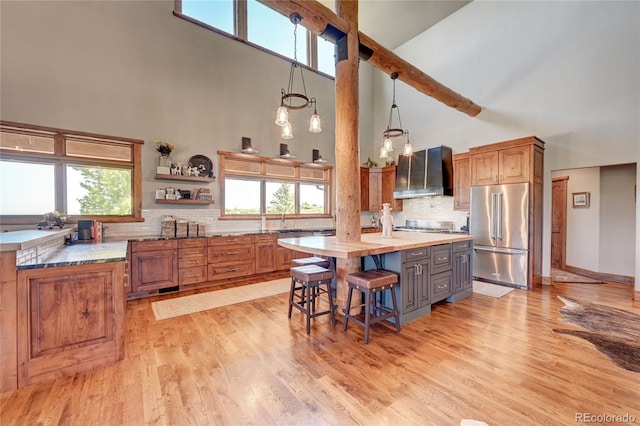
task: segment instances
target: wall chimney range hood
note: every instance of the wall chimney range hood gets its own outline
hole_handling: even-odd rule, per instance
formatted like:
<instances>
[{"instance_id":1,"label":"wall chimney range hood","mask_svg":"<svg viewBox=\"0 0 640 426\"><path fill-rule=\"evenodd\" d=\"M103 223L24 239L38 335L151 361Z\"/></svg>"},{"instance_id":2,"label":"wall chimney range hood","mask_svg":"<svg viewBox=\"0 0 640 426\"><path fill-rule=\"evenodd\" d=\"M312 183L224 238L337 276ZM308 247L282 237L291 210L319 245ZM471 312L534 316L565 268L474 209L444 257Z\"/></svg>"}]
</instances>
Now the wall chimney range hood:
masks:
<instances>
[{"instance_id":1,"label":"wall chimney range hood","mask_svg":"<svg viewBox=\"0 0 640 426\"><path fill-rule=\"evenodd\" d=\"M411 156L406 156L400 155L398 161L395 190L392 196L396 199L405 199L429 196L446 195L450 196L453 195L453 175L452 152L451 148L445 146L442 146L414 152Z\"/></svg>"}]
</instances>

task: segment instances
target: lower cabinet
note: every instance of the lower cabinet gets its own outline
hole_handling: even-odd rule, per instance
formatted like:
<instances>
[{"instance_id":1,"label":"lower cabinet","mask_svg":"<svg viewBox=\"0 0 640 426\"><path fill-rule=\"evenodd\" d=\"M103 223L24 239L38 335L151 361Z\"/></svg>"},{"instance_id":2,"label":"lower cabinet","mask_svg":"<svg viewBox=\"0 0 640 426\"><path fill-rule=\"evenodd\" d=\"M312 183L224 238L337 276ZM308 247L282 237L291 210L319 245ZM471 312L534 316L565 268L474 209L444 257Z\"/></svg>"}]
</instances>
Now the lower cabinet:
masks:
<instances>
[{"instance_id":1,"label":"lower cabinet","mask_svg":"<svg viewBox=\"0 0 640 426\"><path fill-rule=\"evenodd\" d=\"M125 262L109 262L108 263L22 270L18 272L17 300L18 372L18 388L42 381L86 371L124 358L124 308Z\"/></svg>"},{"instance_id":2,"label":"lower cabinet","mask_svg":"<svg viewBox=\"0 0 640 426\"><path fill-rule=\"evenodd\" d=\"M207 281L207 246L208 242L206 238L191 238L178 240L178 282L180 289L185 289L193 287L197 284Z\"/></svg>"},{"instance_id":3,"label":"lower cabinet","mask_svg":"<svg viewBox=\"0 0 640 426\"><path fill-rule=\"evenodd\" d=\"M446 300L453 302L469 296L472 292L472 241L462 241L464 242L453 243L453 288L452 295Z\"/></svg>"},{"instance_id":4,"label":"lower cabinet","mask_svg":"<svg viewBox=\"0 0 640 426\"><path fill-rule=\"evenodd\" d=\"M131 242L131 293L137 293L148 292L176 286L178 285L178 240L156 240L152 241Z\"/></svg>"},{"instance_id":5,"label":"lower cabinet","mask_svg":"<svg viewBox=\"0 0 640 426\"><path fill-rule=\"evenodd\" d=\"M277 240L278 234L259 234L254 236L255 246L255 274L273 272L277 270Z\"/></svg>"},{"instance_id":6,"label":"lower cabinet","mask_svg":"<svg viewBox=\"0 0 640 426\"><path fill-rule=\"evenodd\" d=\"M218 281L226 279L252 275L254 274L254 260L255 254L254 239L253 235L246 235L244 236L216 237L209 238L208 249L208 271L207 275L208 281Z\"/></svg>"}]
</instances>

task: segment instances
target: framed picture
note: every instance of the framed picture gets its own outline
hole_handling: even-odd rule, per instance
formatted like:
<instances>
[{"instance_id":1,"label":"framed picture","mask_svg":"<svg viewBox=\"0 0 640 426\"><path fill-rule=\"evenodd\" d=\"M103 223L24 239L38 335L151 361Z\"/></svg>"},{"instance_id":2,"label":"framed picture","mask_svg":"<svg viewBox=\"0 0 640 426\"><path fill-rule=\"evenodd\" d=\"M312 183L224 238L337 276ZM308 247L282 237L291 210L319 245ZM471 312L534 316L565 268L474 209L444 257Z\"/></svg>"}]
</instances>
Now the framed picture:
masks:
<instances>
[{"instance_id":1,"label":"framed picture","mask_svg":"<svg viewBox=\"0 0 640 426\"><path fill-rule=\"evenodd\" d=\"M590 193L588 192L574 192L573 194L572 192L573 202L573 206L574 208L579 207L589 207L590 205Z\"/></svg>"}]
</instances>

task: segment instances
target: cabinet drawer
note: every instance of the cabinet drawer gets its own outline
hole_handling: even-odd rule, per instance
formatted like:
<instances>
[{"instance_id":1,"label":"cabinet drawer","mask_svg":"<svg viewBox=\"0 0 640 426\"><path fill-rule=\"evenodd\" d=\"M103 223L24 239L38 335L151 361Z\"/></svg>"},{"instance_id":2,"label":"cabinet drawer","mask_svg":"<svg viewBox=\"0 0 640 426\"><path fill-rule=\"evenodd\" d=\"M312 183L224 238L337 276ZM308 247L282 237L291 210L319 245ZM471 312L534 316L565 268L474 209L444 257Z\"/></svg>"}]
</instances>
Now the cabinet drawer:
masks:
<instances>
[{"instance_id":1,"label":"cabinet drawer","mask_svg":"<svg viewBox=\"0 0 640 426\"><path fill-rule=\"evenodd\" d=\"M203 266L207 266L207 255L203 255L199 257L188 257L179 259L179 269L197 267Z\"/></svg>"},{"instance_id":2,"label":"cabinet drawer","mask_svg":"<svg viewBox=\"0 0 640 426\"><path fill-rule=\"evenodd\" d=\"M207 280L207 266L201 266L199 267L185 268L179 270L179 285L185 285L204 282Z\"/></svg>"},{"instance_id":3,"label":"cabinet drawer","mask_svg":"<svg viewBox=\"0 0 640 426\"><path fill-rule=\"evenodd\" d=\"M261 242L273 242L277 240L278 236L278 234L256 234L258 235L254 235L254 240L256 243Z\"/></svg>"},{"instance_id":4,"label":"cabinet drawer","mask_svg":"<svg viewBox=\"0 0 640 426\"><path fill-rule=\"evenodd\" d=\"M472 241L473 240L466 240L468 241L463 241L452 243L453 251L454 252L464 251L467 250L471 249Z\"/></svg>"},{"instance_id":5,"label":"cabinet drawer","mask_svg":"<svg viewBox=\"0 0 640 426\"><path fill-rule=\"evenodd\" d=\"M152 241L133 242L131 246L132 252L153 251L157 250L176 249L178 248L177 240L156 240Z\"/></svg>"},{"instance_id":6,"label":"cabinet drawer","mask_svg":"<svg viewBox=\"0 0 640 426\"><path fill-rule=\"evenodd\" d=\"M432 273L437 273L453 269L452 268L452 244L444 244L440 245L431 247L431 257Z\"/></svg>"},{"instance_id":7,"label":"cabinet drawer","mask_svg":"<svg viewBox=\"0 0 640 426\"><path fill-rule=\"evenodd\" d=\"M205 247L195 247L193 248L182 248L178 250L179 257L180 259L184 258L193 257L206 257L207 255L207 248Z\"/></svg>"},{"instance_id":8,"label":"cabinet drawer","mask_svg":"<svg viewBox=\"0 0 640 426\"><path fill-rule=\"evenodd\" d=\"M241 276L252 275L254 272L254 263L252 258L251 260L247 260L231 262L221 262L210 264L208 266L208 281L214 281Z\"/></svg>"},{"instance_id":9,"label":"cabinet drawer","mask_svg":"<svg viewBox=\"0 0 640 426\"><path fill-rule=\"evenodd\" d=\"M428 247L405 250L402 253L402 261L405 262L409 261L422 259L426 258L430 256L430 248Z\"/></svg>"},{"instance_id":10,"label":"cabinet drawer","mask_svg":"<svg viewBox=\"0 0 640 426\"><path fill-rule=\"evenodd\" d=\"M207 247L208 243L207 239L205 238L190 238L188 239L184 239L178 240L178 248L182 249L189 248L194 248Z\"/></svg>"},{"instance_id":11,"label":"cabinet drawer","mask_svg":"<svg viewBox=\"0 0 640 426\"><path fill-rule=\"evenodd\" d=\"M253 242L249 245L234 245L214 247L208 247L208 262L210 263L249 259L253 260L255 251Z\"/></svg>"},{"instance_id":12,"label":"cabinet drawer","mask_svg":"<svg viewBox=\"0 0 640 426\"><path fill-rule=\"evenodd\" d=\"M209 238L208 245L210 246L235 245L248 244L252 244L254 240L252 235L248 235L244 236L239 236L217 237L213 237Z\"/></svg>"},{"instance_id":13,"label":"cabinet drawer","mask_svg":"<svg viewBox=\"0 0 640 426\"><path fill-rule=\"evenodd\" d=\"M439 301L443 300L452 295L452 271L448 271L446 272L439 273L431 276L431 303L435 303Z\"/></svg>"}]
</instances>

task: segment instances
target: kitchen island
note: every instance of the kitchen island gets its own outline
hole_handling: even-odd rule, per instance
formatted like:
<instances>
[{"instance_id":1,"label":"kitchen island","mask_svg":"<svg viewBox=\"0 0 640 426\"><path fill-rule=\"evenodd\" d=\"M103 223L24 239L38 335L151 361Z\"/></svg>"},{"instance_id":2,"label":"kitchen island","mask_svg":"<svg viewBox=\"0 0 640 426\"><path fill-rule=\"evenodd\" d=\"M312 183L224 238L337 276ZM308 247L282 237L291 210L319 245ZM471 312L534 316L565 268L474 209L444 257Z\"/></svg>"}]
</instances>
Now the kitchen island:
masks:
<instances>
[{"instance_id":1,"label":"kitchen island","mask_svg":"<svg viewBox=\"0 0 640 426\"><path fill-rule=\"evenodd\" d=\"M466 234L421 233L398 231L393 231L391 238L383 238L381 234L363 234L360 242L339 242L335 236L327 237L318 236L282 239L278 240L278 244L287 248L311 254L344 259L363 258L362 264L365 269L381 268L395 272L399 275L399 284L396 288L400 302L401 324L413 320L430 313L431 305L445 299L452 302L468 296L472 292L471 269L471 251L473 247L472 237ZM346 305L347 288L344 274L337 270L336 293L340 313Z\"/></svg>"}]
</instances>

